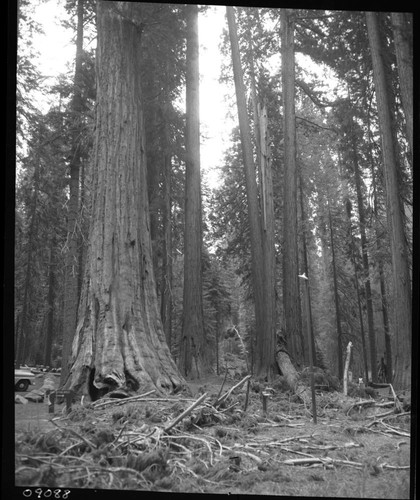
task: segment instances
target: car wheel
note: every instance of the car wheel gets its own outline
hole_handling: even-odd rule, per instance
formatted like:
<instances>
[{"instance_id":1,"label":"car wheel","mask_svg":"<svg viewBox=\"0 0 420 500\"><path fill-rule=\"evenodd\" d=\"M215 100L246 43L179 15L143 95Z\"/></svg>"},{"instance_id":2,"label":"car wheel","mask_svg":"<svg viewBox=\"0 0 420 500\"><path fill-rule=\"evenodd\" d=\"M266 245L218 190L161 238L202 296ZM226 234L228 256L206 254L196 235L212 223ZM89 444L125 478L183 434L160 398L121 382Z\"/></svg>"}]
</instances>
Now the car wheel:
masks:
<instances>
[{"instance_id":1,"label":"car wheel","mask_svg":"<svg viewBox=\"0 0 420 500\"><path fill-rule=\"evenodd\" d=\"M25 380L20 380L15 386L15 387L17 391L21 391L23 392L27 391L29 384L29 382Z\"/></svg>"}]
</instances>

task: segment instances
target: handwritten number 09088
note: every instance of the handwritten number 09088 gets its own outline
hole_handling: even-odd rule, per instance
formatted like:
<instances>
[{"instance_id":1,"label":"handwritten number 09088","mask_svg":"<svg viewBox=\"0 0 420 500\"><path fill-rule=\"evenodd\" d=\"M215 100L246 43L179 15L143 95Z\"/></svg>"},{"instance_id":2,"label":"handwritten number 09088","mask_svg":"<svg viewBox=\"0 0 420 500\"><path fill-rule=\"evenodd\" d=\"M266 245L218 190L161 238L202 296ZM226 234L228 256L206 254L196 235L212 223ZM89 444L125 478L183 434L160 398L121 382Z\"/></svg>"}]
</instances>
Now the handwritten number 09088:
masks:
<instances>
[{"instance_id":1,"label":"handwritten number 09088","mask_svg":"<svg viewBox=\"0 0 420 500\"><path fill-rule=\"evenodd\" d=\"M34 494L36 498L48 498L63 499L65 500L69 498L70 490L65 490L57 489L53 490L49 489L44 490L41 488L36 488L35 490L29 489L25 489L22 493L24 497L29 498Z\"/></svg>"}]
</instances>

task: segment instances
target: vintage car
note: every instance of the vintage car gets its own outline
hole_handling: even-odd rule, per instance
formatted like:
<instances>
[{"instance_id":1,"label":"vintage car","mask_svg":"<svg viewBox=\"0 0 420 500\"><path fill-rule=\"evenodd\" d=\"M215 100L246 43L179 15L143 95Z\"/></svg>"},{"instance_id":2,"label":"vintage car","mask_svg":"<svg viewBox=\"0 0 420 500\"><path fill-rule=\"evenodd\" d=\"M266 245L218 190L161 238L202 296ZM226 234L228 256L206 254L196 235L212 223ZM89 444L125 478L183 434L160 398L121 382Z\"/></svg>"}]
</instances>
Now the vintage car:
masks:
<instances>
[{"instance_id":1,"label":"vintage car","mask_svg":"<svg viewBox=\"0 0 420 500\"><path fill-rule=\"evenodd\" d=\"M29 369L19 368L21 369L15 369L15 390L25 392L32 383L33 386L35 379L35 374Z\"/></svg>"}]
</instances>

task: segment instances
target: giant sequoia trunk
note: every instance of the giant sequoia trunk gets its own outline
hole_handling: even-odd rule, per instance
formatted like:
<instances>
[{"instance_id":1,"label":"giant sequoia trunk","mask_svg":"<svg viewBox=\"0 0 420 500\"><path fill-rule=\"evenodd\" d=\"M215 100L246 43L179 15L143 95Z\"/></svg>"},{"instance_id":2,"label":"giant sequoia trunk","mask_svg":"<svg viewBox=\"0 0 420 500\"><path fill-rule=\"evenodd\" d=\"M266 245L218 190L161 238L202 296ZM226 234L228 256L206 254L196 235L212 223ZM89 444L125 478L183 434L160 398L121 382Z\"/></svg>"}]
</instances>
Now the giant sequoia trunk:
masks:
<instances>
[{"instance_id":1,"label":"giant sequoia trunk","mask_svg":"<svg viewBox=\"0 0 420 500\"><path fill-rule=\"evenodd\" d=\"M296 137L295 114L295 67L294 56L294 23L292 15L288 9L281 9L281 40L282 70L284 129L284 203L283 244L283 297L287 344L294 361L300 364L303 362L303 342L298 273L297 201Z\"/></svg>"},{"instance_id":2,"label":"giant sequoia trunk","mask_svg":"<svg viewBox=\"0 0 420 500\"><path fill-rule=\"evenodd\" d=\"M395 149L392 130L391 104L387 88L384 64L382 59L381 42L378 24L377 14L373 12L367 12L366 17L373 67L373 72L379 119L379 125L382 142L383 170L386 190L387 214L392 260L394 311L395 351L396 358L394 386L399 389L411 387L411 369L412 343L411 339L412 329L411 292L411 282L409 270L407 245L404 231L403 212L398 183L397 155Z\"/></svg>"},{"instance_id":3,"label":"giant sequoia trunk","mask_svg":"<svg viewBox=\"0 0 420 500\"><path fill-rule=\"evenodd\" d=\"M392 12L391 19L393 27L395 51L397 60L401 97L406 121L407 137L412 154L413 152L413 64L412 43L413 39L412 26L412 13Z\"/></svg>"},{"instance_id":4,"label":"giant sequoia trunk","mask_svg":"<svg viewBox=\"0 0 420 500\"><path fill-rule=\"evenodd\" d=\"M72 364L65 387L90 395L94 399L116 388L126 388L141 392L152 388L174 390L184 383L171 357L165 338L159 313L153 269L149 224L146 170L140 89L140 63L141 19L139 15L139 4L98 2L97 13L98 46L97 51L97 114L93 169L91 221L86 269L79 308L78 322L72 348Z\"/></svg>"}]
</instances>

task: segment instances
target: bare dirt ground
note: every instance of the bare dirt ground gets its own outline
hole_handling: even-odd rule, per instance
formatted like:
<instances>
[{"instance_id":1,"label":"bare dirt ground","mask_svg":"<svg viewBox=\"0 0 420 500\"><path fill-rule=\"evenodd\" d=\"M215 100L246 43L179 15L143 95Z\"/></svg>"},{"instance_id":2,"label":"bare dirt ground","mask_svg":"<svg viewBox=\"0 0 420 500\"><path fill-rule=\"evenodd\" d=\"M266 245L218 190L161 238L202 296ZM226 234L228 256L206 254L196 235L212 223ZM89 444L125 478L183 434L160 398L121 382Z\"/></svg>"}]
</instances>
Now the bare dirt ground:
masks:
<instances>
[{"instance_id":1,"label":"bare dirt ground","mask_svg":"<svg viewBox=\"0 0 420 500\"><path fill-rule=\"evenodd\" d=\"M140 399L100 401L86 406L74 405L71 413L67 416L63 405L55 405L55 414L48 414L48 405L43 403L16 404L16 460L16 485L71 488L162 491L294 496L409 499L410 477L410 414L396 410L386 397L362 404L360 398L347 398L338 392L317 394L318 417L315 425L309 410L279 382L273 384L274 391L264 414L262 404L263 385L253 380L245 412L246 383L228 396L221 404L215 404L224 378L215 376L204 384L190 383L192 394L161 397L151 394ZM199 405L169 430L170 425L204 394L208 394ZM222 395L241 379L228 379L222 391Z\"/></svg>"}]
</instances>

